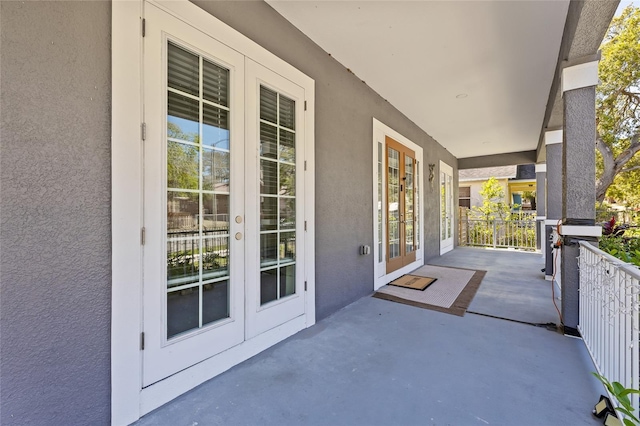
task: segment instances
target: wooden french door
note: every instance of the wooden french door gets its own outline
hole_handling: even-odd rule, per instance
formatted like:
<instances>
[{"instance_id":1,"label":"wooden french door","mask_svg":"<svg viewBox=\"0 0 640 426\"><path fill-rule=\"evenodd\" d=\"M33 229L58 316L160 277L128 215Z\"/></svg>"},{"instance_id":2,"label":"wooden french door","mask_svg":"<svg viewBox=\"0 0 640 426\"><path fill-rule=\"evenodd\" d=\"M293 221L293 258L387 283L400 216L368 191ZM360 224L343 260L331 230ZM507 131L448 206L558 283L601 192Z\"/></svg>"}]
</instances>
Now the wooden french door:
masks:
<instances>
[{"instance_id":1,"label":"wooden french door","mask_svg":"<svg viewBox=\"0 0 640 426\"><path fill-rule=\"evenodd\" d=\"M414 151L387 136L385 140L386 150L386 170L387 176L386 181L387 239L387 262L386 269L388 273L396 270L415 261L416 257L415 229L416 219L415 203L416 173L416 163Z\"/></svg>"}]
</instances>

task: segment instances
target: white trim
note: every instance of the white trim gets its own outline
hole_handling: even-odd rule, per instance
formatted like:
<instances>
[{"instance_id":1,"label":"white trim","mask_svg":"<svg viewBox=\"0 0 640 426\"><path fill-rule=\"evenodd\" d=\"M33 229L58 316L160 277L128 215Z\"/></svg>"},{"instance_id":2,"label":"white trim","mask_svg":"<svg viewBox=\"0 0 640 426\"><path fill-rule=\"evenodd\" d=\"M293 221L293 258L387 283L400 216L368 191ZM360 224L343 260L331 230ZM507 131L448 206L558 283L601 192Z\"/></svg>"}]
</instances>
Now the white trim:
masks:
<instances>
[{"instance_id":1,"label":"white trim","mask_svg":"<svg viewBox=\"0 0 640 426\"><path fill-rule=\"evenodd\" d=\"M142 109L142 41L140 37L142 2L113 1L112 6L112 137L111 145L112 227L111 373L111 421L113 425L129 424L139 418L139 396L142 380L140 341L142 326L142 316L140 310L142 303L142 261L140 239L142 220L142 143L140 136Z\"/></svg>"},{"instance_id":2,"label":"white trim","mask_svg":"<svg viewBox=\"0 0 640 426\"><path fill-rule=\"evenodd\" d=\"M306 107L305 118L305 149L306 169L304 193L304 206L307 223L306 237L304 238L305 260L305 278L307 285L307 290L305 296L305 315L306 327L310 327L316 323L316 304L315 297L316 293L315 268L315 81L306 76L306 82L303 86L305 90Z\"/></svg>"},{"instance_id":3,"label":"white trim","mask_svg":"<svg viewBox=\"0 0 640 426\"><path fill-rule=\"evenodd\" d=\"M546 221L546 216L537 216L536 219L536 221Z\"/></svg>"},{"instance_id":4,"label":"white trim","mask_svg":"<svg viewBox=\"0 0 640 426\"><path fill-rule=\"evenodd\" d=\"M526 183L535 184L537 183L537 179L512 179L507 182L510 186L510 184L519 183Z\"/></svg>"},{"instance_id":5,"label":"white trim","mask_svg":"<svg viewBox=\"0 0 640 426\"><path fill-rule=\"evenodd\" d=\"M535 172L538 173L544 173L547 171L547 167L546 163L542 163L540 164L536 164L535 167Z\"/></svg>"},{"instance_id":6,"label":"white trim","mask_svg":"<svg viewBox=\"0 0 640 426\"><path fill-rule=\"evenodd\" d=\"M549 131L545 132L545 145L558 144L563 142L563 130L552 130L554 131Z\"/></svg>"},{"instance_id":7,"label":"white trim","mask_svg":"<svg viewBox=\"0 0 640 426\"><path fill-rule=\"evenodd\" d=\"M424 185L425 180L423 151L421 147L377 119L373 117L373 193L373 245L374 291L402 275L412 271L421 266L424 262L425 227L424 218L425 205L424 194ZM386 183L384 165L383 160L382 187L382 199L378 201L378 142L382 143L384 156L385 136L388 136L415 152L415 158L419 163L418 171L420 178L418 195L420 202L420 206L418 214L420 218L420 246L416 253L416 260L410 264L388 274L386 270L386 261L385 244L383 244L382 262L378 262L379 256L378 221L378 203L384 204L384 190ZM386 234L386 213L384 208L382 209L383 239Z\"/></svg>"},{"instance_id":8,"label":"white trim","mask_svg":"<svg viewBox=\"0 0 640 426\"><path fill-rule=\"evenodd\" d=\"M140 394L140 417L159 407L195 387L233 367L307 327L304 316L301 316L231 348L188 369L184 370L142 390Z\"/></svg>"},{"instance_id":9,"label":"white trim","mask_svg":"<svg viewBox=\"0 0 640 426\"><path fill-rule=\"evenodd\" d=\"M569 67L563 69L561 78L562 90L563 93L567 91L598 85L598 65L599 61L593 61Z\"/></svg>"},{"instance_id":10,"label":"white trim","mask_svg":"<svg viewBox=\"0 0 640 426\"><path fill-rule=\"evenodd\" d=\"M564 236L581 236L600 237L602 234L602 227L597 225L591 226L569 225L564 225L563 223L560 227L560 234Z\"/></svg>"},{"instance_id":11,"label":"white trim","mask_svg":"<svg viewBox=\"0 0 640 426\"><path fill-rule=\"evenodd\" d=\"M488 175L484 177L462 178L459 177L459 182L484 182L490 178L490 177L494 177L497 180L509 179L513 179L518 175L514 173L514 174L507 175L503 176L494 176ZM528 179L524 179L525 181Z\"/></svg>"},{"instance_id":12,"label":"white trim","mask_svg":"<svg viewBox=\"0 0 640 426\"><path fill-rule=\"evenodd\" d=\"M554 226L554 227L560 224L562 220L560 219L545 219L545 225L548 226Z\"/></svg>"},{"instance_id":13,"label":"white trim","mask_svg":"<svg viewBox=\"0 0 640 426\"><path fill-rule=\"evenodd\" d=\"M442 255L453 250L455 243L456 217L453 196L453 191L451 197L451 210L450 214L453 216L451 222L451 233L452 237L445 240L442 239L442 229L439 225L439 232L438 236L440 251L438 252ZM454 181L453 176L453 167L441 160L439 162L438 180L436 184L440 185L440 174L444 172L452 177L452 190ZM442 197L439 195L439 224L442 224L441 212L443 211L442 201ZM449 240L451 240L451 244L448 244ZM438 189L438 194L441 192Z\"/></svg>"},{"instance_id":14,"label":"white trim","mask_svg":"<svg viewBox=\"0 0 640 426\"><path fill-rule=\"evenodd\" d=\"M306 252L305 273L307 283L306 314L142 390L142 354L140 347L142 324L142 252L140 241L142 222L142 169L143 165L141 133L142 113L142 55L141 20L144 8L144 0L112 1L112 276L111 363L111 421L113 425L130 424L143 414L217 374L269 347L298 331L315 323L315 234L314 211L315 196L314 133L314 80L187 0L170 1L154 0L148 1L197 28L205 28L208 35L288 79L304 87L308 110L305 119L307 172L304 198L307 226L305 245Z\"/></svg>"}]
</instances>

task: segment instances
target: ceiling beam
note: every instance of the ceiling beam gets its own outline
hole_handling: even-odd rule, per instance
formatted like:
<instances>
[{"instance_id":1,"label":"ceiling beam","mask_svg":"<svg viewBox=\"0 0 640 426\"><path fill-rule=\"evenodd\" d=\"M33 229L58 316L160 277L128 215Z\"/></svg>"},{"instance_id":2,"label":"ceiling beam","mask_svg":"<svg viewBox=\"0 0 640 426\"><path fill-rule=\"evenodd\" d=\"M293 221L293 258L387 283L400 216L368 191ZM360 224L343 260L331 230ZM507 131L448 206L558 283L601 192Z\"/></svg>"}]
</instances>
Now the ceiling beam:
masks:
<instances>
[{"instance_id":1,"label":"ceiling beam","mask_svg":"<svg viewBox=\"0 0 640 426\"><path fill-rule=\"evenodd\" d=\"M527 164L531 164L536 162L537 150L532 150L530 151L525 151L492 155L464 158L458 159L458 170L478 168L493 167Z\"/></svg>"}]
</instances>

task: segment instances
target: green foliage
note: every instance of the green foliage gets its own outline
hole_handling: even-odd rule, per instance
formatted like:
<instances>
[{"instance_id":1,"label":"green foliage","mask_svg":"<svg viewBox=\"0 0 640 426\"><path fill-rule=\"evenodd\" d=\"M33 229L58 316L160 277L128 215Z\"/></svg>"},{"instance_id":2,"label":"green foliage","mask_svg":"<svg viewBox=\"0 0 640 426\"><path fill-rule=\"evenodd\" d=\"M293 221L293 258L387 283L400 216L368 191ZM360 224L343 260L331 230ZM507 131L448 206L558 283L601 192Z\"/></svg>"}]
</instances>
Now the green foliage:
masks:
<instances>
[{"instance_id":1,"label":"green foliage","mask_svg":"<svg viewBox=\"0 0 640 426\"><path fill-rule=\"evenodd\" d=\"M480 194L483 198L483 202L482 206L473 206L472 211L480 216L487 221L492 220L499 219L503 220L507 218L511 210L509 205L504 201L505 193L503 188L495 177L490 177L483 185Z\"/></svg>"},{"instance_id":2,"label":"green foliage","mask_svg":"<svg viewBox=\"0 0 640 426\"><path fill-rule=\"evenodd\" d=\"M640 85L640 9L629 6L623 11L621 15L613 19L601 47L602 57L599 63L599 75L600 83L597 88L598 129L600 136L604 138L615 148L614 153L618 154L625 144L625 138L629 138L638 132L640 120L637 109L637 100L640 93L639 89Z\"/></svg>"},{"instance_id":3,"label":"green foliage","mask_svg":"<svg viewBox=\"0 0 640 426\"><path fill-rule=\"evenodd\" d=\"M640 394L640 390L625 388L620 382L611 382L604 377L594 372L592 374L599 380L600 380L612 396L614 396L620 405L615 409L625 415L624 422L625 426L633 426L640 425L640 421L633 413L634 409L632 406L629 396L631 394Z\"/></svg>"},{"instance_id":4,"label":"green foliage","mask_svg":"<svg viewBox=\"0 0 640 426\"><path fill-rule=\"evenodd\" d=\"M605 168L617 168L613 182L608 188L606 195L630 206L640 206L640 193L637 189L640 184L640 157L637 153L640 146L632 142L639 137L640 129L640 8L629 6L617 17L613 19L601 47L602 57L599 63L599 84L596 89L596 111L598 136L610 150L610 161L604 161L603 153L597 152L596 168L598 177L606 173Z\"/></svg>"},{"instance_id":5,"label":"green foliage","mask_svg":"<svg viewBox=\"0 0 640 426\"><path fill-rule=\"evenodd\" d=\"M167 174L168 186L172 188L195 189L199 189L199 149L195 146L169 141L167 147ZM183 140L193 141L198 144L199 140L198 135L192 135L183 133L180 127L173 123L167 123L168 137Z\"/></svg>"},{"instance_id":6,"label":"green foliage","mask_svg":"<svg viewBox=\"0 0 640 426\"><path fill-rule=\"evenodd\" d=\"M523 199L533 201L536 197L536 191L523 191L522 196Z\"/></svg>"},{"instance_id":7,"label":"green foliage","mask_svg":"<svg viewBox=\"0 0 640 426\"><path fill-rule=\"evenodd\" d=\"M599 242L599 248L604 251L626 262L634 265L640 267L640 238L625 238L625 237L609 235L610 236L602 236Z\"/></svg>"}]
</instances>

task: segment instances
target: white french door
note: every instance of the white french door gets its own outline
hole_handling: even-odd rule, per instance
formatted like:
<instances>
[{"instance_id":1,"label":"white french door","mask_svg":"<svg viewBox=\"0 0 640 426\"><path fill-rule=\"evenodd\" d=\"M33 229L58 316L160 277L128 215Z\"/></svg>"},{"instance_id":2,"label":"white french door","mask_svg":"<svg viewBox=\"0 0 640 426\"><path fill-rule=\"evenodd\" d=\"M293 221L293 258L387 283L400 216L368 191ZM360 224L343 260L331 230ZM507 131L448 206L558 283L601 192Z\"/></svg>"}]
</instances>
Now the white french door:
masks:
<instances>
[{"instance_id":1,"label":"white french door","mask_svg":"<svg viewBox=\"0 0 640 426\"><path fill-rule=\"evenodd\" d=\"M304 272L304 203L298 201L304 189L304 90L195 28L148 3L145 7L146 33L144 40L144 115L146 123L146 139L144 147L144 186L143 325L144 335L143 366L143 386L148 386L305 313Z\"/></svg>"},{"instance_id":2,"label":"white french door","mask_svg":"<svg viewBox=\"0 0 640 426\"><path fill-rule=\"evenodd\" d=\"M299 260L304 259L304 204L301 200L304 189L304 146L302 142L305 132L304 107L304 90L299 86L251 60L246 60L246 88L247 92L246 119L248 146L246 168L247 189L246 193L247 223L257 224L246 237L246 335L248 339L305 313L304 263Z\"/></svg>"},{"instance_id":3,"label":"white french door","mask_svg":"<svg viewBox=\"0 0 640 426\"><path fill-rule=\"evenodd\" d=\"M453 249L454 245L454 219L455 217L453 199L453 168L440 160L440 209L441 213L440 230L440 254L443 254Z\"/></svg>"}]
</instances>

